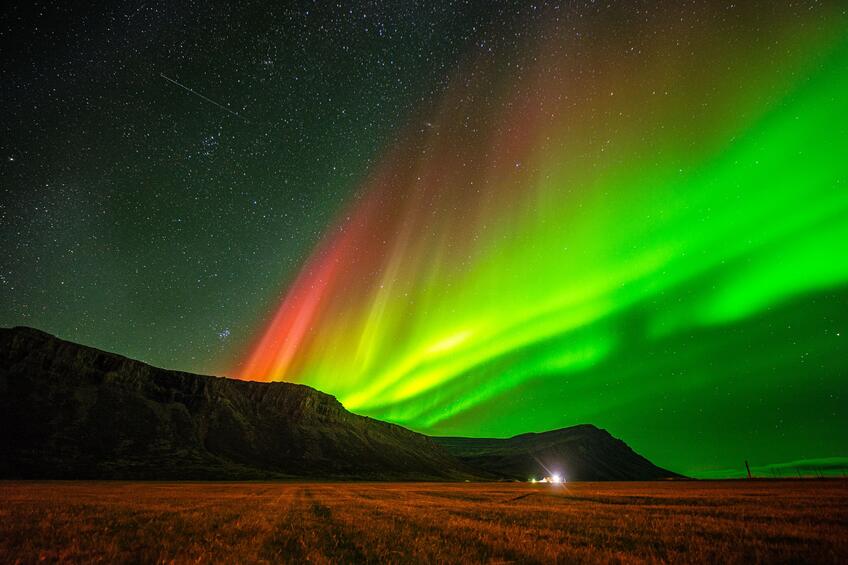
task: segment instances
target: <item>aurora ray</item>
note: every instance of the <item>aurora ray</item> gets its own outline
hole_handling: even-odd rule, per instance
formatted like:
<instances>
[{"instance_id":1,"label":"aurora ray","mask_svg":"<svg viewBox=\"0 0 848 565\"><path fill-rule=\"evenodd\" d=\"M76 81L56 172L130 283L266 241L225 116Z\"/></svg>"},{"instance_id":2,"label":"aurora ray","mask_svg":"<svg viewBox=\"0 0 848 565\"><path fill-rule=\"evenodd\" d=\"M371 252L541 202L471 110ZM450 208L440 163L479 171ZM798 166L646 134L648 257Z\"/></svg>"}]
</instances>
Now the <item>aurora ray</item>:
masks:
<instances>
[{"instance_id":1,"label":"aurora ray","mask_svg":"<svg viewBox=\"0 0 848 565\"><path fill-rule=\"evenodd\" d=\"M508 434L593 420L626 427L627 421L610 415L629 402L651 404L660 393L688 401L741 375L755 374L768 385L797 386L805 377L779 352L790 339L783 329L763 330L772 323L813 322L818 337L805 339L818 368L812 370L821 390L838 390L847 365L844 345L833 336L845 315L820 316L843 303L848 271L848 22L843 9L834 7L779 17L776 11L739 7L733 12L703 6L695 16L679 7L638 19L626 6L600 13L596 19L628 19L619 34L601 33L597 24L564 14L515 47L504 44L496 58L485 52L473 55L456 71L446 92L420 111L373 168L358 193L310 257L238 371L243 379L300 381L337 396L350 410L431 432ZM772 390L761 397L774 409L777 396ZM747 351L730 362L719 359L724 353ZM615 401L603 395L603 387L617 388Z\"/></svg>"}]
</instances>

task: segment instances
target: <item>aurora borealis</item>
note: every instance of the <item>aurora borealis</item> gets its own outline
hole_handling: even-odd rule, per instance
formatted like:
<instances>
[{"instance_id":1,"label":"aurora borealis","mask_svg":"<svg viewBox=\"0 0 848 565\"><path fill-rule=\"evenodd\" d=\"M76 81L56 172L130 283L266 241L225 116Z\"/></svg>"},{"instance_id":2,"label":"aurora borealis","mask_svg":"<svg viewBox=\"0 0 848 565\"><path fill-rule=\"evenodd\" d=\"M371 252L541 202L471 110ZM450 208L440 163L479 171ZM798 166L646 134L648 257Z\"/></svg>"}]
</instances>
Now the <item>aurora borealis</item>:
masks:
<instances>
[{"instance_id":1,"label":"aurora borealis","mask_svg":"<svg viewBox=\"0 0 848 565\"><path fill-rule=\"evenodd\" d=\"M227 124L227 134L206 133L189 169L195 197L176 189L172 208L141 195L118 214L125 219L146 208L163 232L181 228L168 213L189 215L186 253L151 259L182 284L133 293L88 317L84 326L135 313L148 321L98 333L75 322L73 312L51 318L49 303L37 319L67 336L128 353L126 341L175 317L174 308L191 311L161 342L205 336L214 346L156 357L154 345L138 356L167 366L261 380L289 380L333 394L350 410L434 434L505 436L589 422L608 429L658 464L688 474L736 467L746 457L759 465L848 455L848 346L848 14L839 2L809 3L588 3L454 6L457 18L431 18L428 37L398 31L390 57L399 60L428 48L428 65L387 71L379 105L368 109L370 74L354 68L338 94L357 116L341 135L327 120L309 130L309 154L292 140L235 158L240 148L213 164L221 135L255 149L271 121L248 102L237 108L250 121ZM292 69L272 80L260 103L276 108L275 124L291 116L285 104L324 116L331 104L296 85ZM191 290L202 277L182 262L188 256L224 275L215 293ZM154 175L127 168L146 182L167 177L172 155L161 155ZM226 295L225 316L187 305ZM238 91L209 91L175 70L164 69L220 100L233 100ZM89 277L117 268L107 254L94 258ZM3 310L3 323L34 323L17 308ZM329 55L314 68L315 76L345 67ZM152 277L130 261L120 267L123 277ZM104 240L144 232L123 222ZM227 121L208 107L195 120ZM377 48L367 41L355 47L367 58ZM311 204L300 203L307 182L312 184ZM273 206L286 217L254 215ZM227 185L204 184L215 172ZM211 210L226 221L204 223ZM239 190L248 195L234 212ZM306 41L321 27L308 27ZM19 262L32 251L17 250Z\"/></svg>"}]
</instances>

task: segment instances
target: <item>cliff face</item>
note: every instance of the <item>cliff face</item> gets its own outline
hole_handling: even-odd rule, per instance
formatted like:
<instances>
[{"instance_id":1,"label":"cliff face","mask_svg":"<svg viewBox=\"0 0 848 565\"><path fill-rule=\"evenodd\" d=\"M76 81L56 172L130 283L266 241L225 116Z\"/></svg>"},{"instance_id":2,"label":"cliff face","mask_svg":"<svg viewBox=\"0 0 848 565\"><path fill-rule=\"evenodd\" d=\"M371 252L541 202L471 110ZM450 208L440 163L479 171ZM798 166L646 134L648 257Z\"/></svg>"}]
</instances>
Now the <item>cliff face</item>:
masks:
<instances>
[{"instance_id":1,"label":"cliff face","mask_svg":"<svg viewBox=\"0 0 848 565\"><path fill-rule=\"evenodd\" d=\"M540 433L529 433L503 439L448 437L432 438L449 452L467 464L481 470L520 480L527 480L532 477L539 479L554 473L561 474L568 481L643 480L675 478L680 476L655 465L634 451L625 443L593 425L581 425Z\"/></svg>"},{"instance_id":2,"label":"cliff face","mask_svg":"<svg viewBox=\"0 0 848 565\"><path fill-rule=\"evenodd\" d=\"M349 413L335 398L299 384L248 382L163 370L133 360L69 342L30 328L0 329L0 476L10 478L238 479L288 477L387 479L461 479L475 475L429 438L401 427Z\"/></svg>"},{"instance_id":3,"label":"cliff face","mask_svg":"<svg viewBox=\"0 0 848 565\"><path fill-rule=\"evenodd\" d=\"M308 478L386 480L446 480L511 478L521 480L560 472L569 480L651 480L678 476L656 466L605 431L589 425L503 439L471 438L431 438L389 423L349 413L334 397L299 384L249 382L164 370L114 354L68 342L31 328L0 329L0 478L229 479Z\"/></svg>"}]
</instances>

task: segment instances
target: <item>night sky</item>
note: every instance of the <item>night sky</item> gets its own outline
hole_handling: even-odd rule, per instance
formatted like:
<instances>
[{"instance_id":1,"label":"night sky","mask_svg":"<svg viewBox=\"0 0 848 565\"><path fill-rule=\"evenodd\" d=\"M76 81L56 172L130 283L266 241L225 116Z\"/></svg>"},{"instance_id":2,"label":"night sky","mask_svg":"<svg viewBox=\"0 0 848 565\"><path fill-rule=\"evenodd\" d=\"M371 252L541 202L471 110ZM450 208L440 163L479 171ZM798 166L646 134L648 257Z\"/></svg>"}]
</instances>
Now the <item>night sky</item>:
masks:
<instances>
[{"instance_id":1,"label":"night sky","mask_svg":"<svg viewBox=\"0 0 848 565\"><path fill-rule=\"evenodd\" d=\"M40 4L2 8L2 115L0 133L0 326L25 325L167 368L259 380L292 380L336 395L349 409L430 433L505 436L589 422L607 428L657 464L695 475L725 474L748 458L755 466L840 463L848 453L848 17L842 2L403 2L167 3Z\"/></svg>"}]
</instances>

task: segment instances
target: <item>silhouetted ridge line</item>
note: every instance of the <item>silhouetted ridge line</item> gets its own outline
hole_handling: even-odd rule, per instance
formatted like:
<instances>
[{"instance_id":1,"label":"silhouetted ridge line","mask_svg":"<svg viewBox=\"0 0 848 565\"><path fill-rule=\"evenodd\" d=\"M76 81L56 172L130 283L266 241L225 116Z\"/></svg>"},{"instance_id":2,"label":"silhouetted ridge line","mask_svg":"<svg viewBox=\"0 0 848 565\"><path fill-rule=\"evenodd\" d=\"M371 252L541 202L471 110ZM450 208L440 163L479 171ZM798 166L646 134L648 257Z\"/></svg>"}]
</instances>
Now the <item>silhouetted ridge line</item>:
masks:
<instances>
[{"instance_id":1,"label":"silhouetted ridge line","mask_svg":"<svg viewBox=\"0 0 848 565\"><path fill-rule=\"evenodd\" d=\"M523 434L510 439L430 438L397 425L349 413L335 397L298 384L252 382L166 370L105 351L69 342L30 327L0 330L0 478L107 479L249 479L294 478L384 480L480 480L504 478L524 479L540 470L527 461L534 459L561 468L571 480L624 480L666 478L674 474L658 468L601 429L588 425L540 433Z\"/></svg>"}]
</instances>

